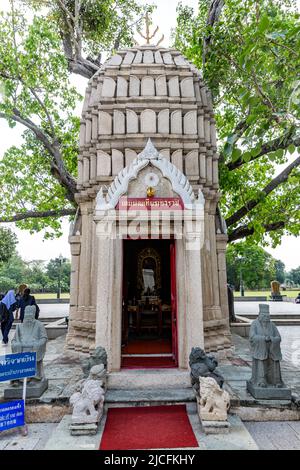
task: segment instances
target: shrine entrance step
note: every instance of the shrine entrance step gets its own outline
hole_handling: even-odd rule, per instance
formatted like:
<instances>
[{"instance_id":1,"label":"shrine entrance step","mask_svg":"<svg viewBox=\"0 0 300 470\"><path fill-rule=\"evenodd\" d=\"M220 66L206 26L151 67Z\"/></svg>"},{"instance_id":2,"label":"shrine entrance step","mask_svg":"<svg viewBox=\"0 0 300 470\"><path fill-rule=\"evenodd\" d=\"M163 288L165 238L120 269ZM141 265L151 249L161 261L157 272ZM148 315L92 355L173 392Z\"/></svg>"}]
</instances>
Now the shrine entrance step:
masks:
<instances>
[{"instance_id":1,"label":"shrine entrance step","mask_svg":"<svg viewBox=\"0 0 300 470\"><path fill-rule=\"evenodd\" d=\"M189 371L175 368L165 368L159 369L123 369L117 372L110 372L108 375L108 389L120 390L118 389L127 390L131 389L138 390L147 390L147 391L155 389L176 389L189 388L191 387L191 383Z\"/></svg>"},{"instance_id":2,"label":"shrine entrance step","mask_svg":"<svg viewBox=\"0 0 300 470\"><path fill-rule=\"evenodd\" d=\"M117 390L113 389L108 390L105 398L105 402L108 407L121 406L141 406L150 405L154 406L157 405L180 404L193 403L196 408L196 398L192 388L175 388L173 389L154 389L152 390L122 389Z\"/></svg>"}]
</instances>

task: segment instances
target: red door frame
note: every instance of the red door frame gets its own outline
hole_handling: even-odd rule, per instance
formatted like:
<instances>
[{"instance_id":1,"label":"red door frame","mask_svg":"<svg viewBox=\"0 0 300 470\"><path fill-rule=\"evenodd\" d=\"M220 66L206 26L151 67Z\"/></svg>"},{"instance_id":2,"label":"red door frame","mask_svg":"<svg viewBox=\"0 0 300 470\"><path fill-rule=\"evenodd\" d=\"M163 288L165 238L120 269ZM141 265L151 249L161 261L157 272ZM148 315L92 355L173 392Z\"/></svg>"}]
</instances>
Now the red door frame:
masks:
<instances>
[{"instance_id":1,"label":"red door frame","mask_svg":"<svg viewBox=\"0 0 300 470\"><path fill-rule=\"evenodd\" d=\"M178 366L178 343L177 320L177 297L176 274L176 251L175 238L169 239L170 243L170 278L171 309L172 349L172 356L176 366ZM122 307L123 307L125 290L124 284L125 280L124 271L124 262L125 258L124 253L125 241L129 240L133 242L136 241L128 236L123 238L123 244L122 248L123 252L122 263ZM122 327L123 325L123 308L122 309ZM145 238L139 238L138 240L140 240Z\"/></svg>"},{"instance_id":2,"label":"red door frame","mask_svg":"<svg viewBox=\"0 0 300 470\"><path fill-rule=\"evenodd\" d=\"M177 300L176 277L176 255L175 240L171 238L170 243L170 274L171 280L170 278L171 296L171 311L172 333L172 348L173 360L175 361L175 365L178 366L178 343L177 320Z\"/></svg>"}]
</instances>

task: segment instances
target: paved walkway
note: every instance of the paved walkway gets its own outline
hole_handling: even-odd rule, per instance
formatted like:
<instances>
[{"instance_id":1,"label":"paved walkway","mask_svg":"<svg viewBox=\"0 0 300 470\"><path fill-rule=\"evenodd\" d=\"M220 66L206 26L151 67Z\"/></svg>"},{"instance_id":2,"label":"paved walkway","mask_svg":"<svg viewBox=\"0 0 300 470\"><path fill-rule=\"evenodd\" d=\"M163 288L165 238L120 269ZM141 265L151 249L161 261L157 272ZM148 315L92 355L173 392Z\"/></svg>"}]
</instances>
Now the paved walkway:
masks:
<instances>
[{"instance_id":1,"label":"paved walkway","mask_svg":"<svg viewBox=\"0 0 300 470\"><path fill-rule=\"evenodd\" d=\"M240 315L250 314L253 315L255 314L258 315L259 309L259 303L268 304L270 307L270 314L275 316L278 315L287 315L291 316L296 315L300 315L300 304L297 304L289 302L268 302L262 301L258 302L250 301L234 301L235 314Z\"/></svg>"},{"instance_id":2,"label":"paved walkway","mask_svg":"<svg viewBox=\"0 0 300 470\"><path fill-rule=\"evenodd\" d=\"M300 450L300 421L271 422L265 421L267 422L244 422L245 426L261 450Z\"/></svg>"}]
</instances>

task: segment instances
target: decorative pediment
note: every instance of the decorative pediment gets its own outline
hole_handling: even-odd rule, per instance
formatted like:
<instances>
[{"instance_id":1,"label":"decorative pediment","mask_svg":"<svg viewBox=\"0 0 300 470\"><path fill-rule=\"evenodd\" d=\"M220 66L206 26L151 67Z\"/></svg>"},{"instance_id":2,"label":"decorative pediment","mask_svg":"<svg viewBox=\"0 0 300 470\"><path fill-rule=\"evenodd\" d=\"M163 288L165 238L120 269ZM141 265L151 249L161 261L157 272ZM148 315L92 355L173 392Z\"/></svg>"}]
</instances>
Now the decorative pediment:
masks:
<instances>
[{"instance_id":1,"label":"decorative pediment","mask_svg":"<svg viewBox=\"0 0 300 470\"><path fill-rule=\"evenodd\" d=\"M125 195L128 191L130 181L137 179L139 172L149 165L151 165L161 171L161 175L170 181L173 190L182 200L185 207L189 208L193 205L199 203L204 204L203 194L199 190L198 199L196 199L194 192L186 176L173 164L161 155L155 147L150 138L145 148L130 165L121 170L112 183L109 188L106 197L101 186L97 196L96 211L107 211L116 207L121 196Z\"/></svg>"}]
</instances>

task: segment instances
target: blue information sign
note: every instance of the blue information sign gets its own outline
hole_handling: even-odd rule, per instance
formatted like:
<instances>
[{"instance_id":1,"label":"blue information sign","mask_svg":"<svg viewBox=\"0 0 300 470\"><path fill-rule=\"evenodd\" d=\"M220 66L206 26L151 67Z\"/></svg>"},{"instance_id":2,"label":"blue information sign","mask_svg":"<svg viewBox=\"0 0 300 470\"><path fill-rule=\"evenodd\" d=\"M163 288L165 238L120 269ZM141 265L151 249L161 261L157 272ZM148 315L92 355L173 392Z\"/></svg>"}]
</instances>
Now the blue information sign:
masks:
<instances>
[{"instance_id":1,"label":"blue information sign","mask_svg":"<svg viewBox=\"0 0 300 470\"><path fill-rule=\"evenodd\" d=\"M24 426L25 422L24 421L24 400L16 400L14 401L8 402L0 404L0 431L8 430L8 429L20 426Z\"/></svg>"},{"instance_id":2,"label":"blue information sign","mask_svg":"<svg viewBox=\"0 0 300 470\"><path fill-rule=\"evenodd\" d=\"M3 381L16 380L22 378L28 377L32 377L36 375L36 352L26 352L22 353L10 354L4 356L0 356L0 382Z\"/></svg>"}]
</instances>

